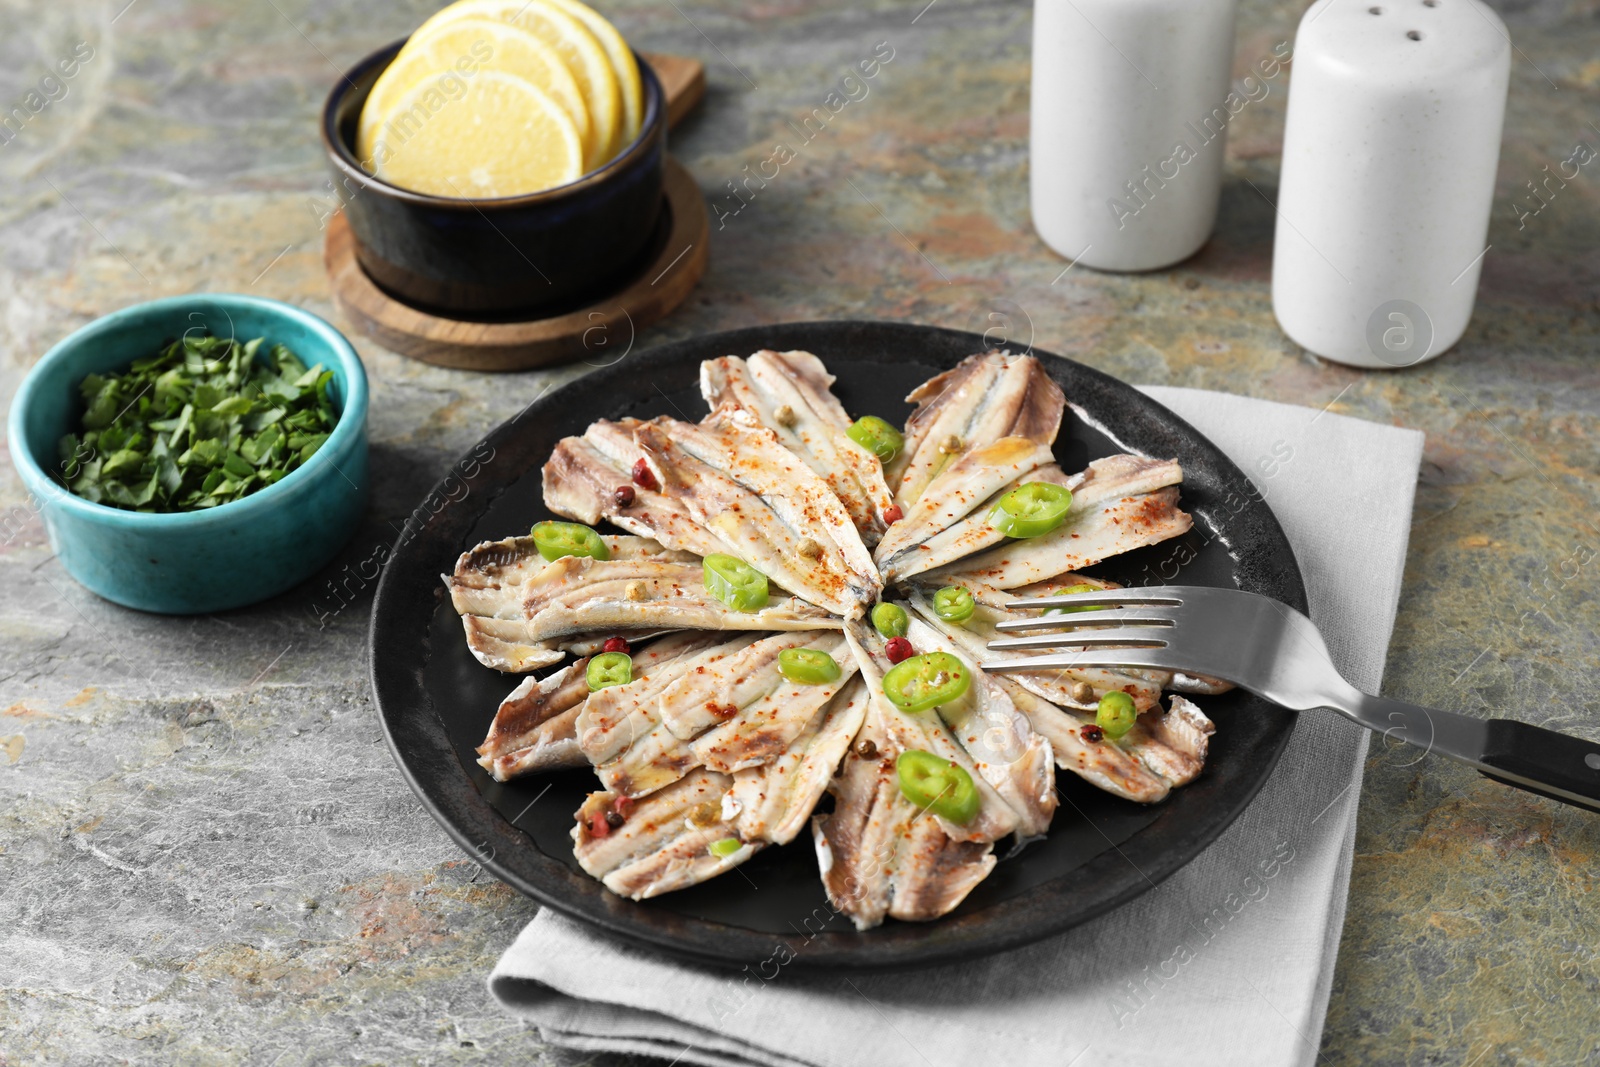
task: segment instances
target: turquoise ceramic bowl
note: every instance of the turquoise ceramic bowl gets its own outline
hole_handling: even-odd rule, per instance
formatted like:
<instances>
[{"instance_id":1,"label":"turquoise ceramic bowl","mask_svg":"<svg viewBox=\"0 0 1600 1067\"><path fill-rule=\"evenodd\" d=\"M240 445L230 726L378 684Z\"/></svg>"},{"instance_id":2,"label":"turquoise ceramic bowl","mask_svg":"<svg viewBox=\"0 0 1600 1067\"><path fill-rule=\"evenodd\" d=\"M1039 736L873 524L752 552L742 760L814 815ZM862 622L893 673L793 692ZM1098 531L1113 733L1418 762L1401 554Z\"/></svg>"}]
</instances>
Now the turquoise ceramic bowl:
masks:
<instances>
[{"instance_id":1,"label":"turquoise ceramic bowl","mask_svg":"<svg viewBox=\"0 0 1600 1067\"><path fill-rule=\"evenodd\" d=\"M69 573L90 590L116 603L151 612L175 614L207 613L258 602L288 589L321 569L351 537L364 517L368 486L367 383L363 364L346 338L321 318L286 303L242 295L200 294L141 303L95 321L53 346L26 377L10 410L8 437L11 458L40 513L52 547ZM47 473L56 466L58 438L76 429L83 409L77 386L88 373L115 370L194 329L243 341L259 337L288 346L309 366L319 362L332 371L340 417L331 436L309 461L279 482L242 499L200 512L158 514L130 512L89 502L66 491Z\"/></svg>"}]
</instances>

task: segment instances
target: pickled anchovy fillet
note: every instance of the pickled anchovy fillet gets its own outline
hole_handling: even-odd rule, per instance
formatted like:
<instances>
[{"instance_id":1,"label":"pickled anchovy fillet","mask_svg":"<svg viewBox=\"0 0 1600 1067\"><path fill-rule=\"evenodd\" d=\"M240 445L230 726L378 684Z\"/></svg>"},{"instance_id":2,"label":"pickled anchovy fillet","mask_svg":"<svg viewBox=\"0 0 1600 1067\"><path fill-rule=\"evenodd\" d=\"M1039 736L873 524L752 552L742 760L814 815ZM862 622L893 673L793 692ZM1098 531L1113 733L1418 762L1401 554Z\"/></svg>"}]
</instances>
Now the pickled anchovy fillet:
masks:
<instances>
[{"instance_id":1,"label":"pickled anchovy fillet","mask_svg":"<svg viewBox=\"0 0 1600 1067\"><path fill-rule=\"evenodd\" d=\"M1024 688L1012 678L1000 675L996 680L1011 696L1016 708L1027 717L1034 730L1049 740L1057 766L1082 778L1101 789L1133 801L1147 804L1161 801L1169 794L1171 784L1115 742L1089 741L1083 730L1095 722L1093 713L1059 707Z\"/></svg>"},{"instance_id":2,"label":"pickled anchovy fillet","mask_svg":"<svg viewBox=\"0 0 1600 1067\"><path fill-rule=\"evenodd\" d=\"M626 628L597 633L575 635L569 638L560 639L555 642L562 651L581 657L592 656L604 650L604 645L614 638L620 638L632 646L678 632L677 628Z\"/></svg>"},{"instance_id":3,"label":"pickled anchovy fillet","mask_svg":"<svg viewBox=\"0 0 1600 1067\"><path fill-rule=\"evenodd\" d=\"M840 622L823 609L796 598L776 595L760 611L742 612L723 604L706 589L702 566L634 560L599 561L583 557L567 557L552 564L523 585L524 639L533 642L562 638L575 634L614 629L801 630L835 628Z\"/></svg>"},{"instance_id":4,"label":"pickled anchovy fillet","mask_svg":"<svg viewBox=\"0 0 1600 1067\"><path fill-rule=\"evenodd\" d=\"M880 572L887 586L968 557L1006 541L1006 536L990 524L989 518L994 506L1006 493L1025 483L1044 482L1070 488L1081 475L1066 475L1055 463L1051 462L1025 473L1004 485L963 518L889 558L884 559L880 565Z\"/></svg>"},{"instance_id":5,"label":"pickled anchovy fillet","mask_svg":"<svg viewBox=\"0 0 1600 1067\"><path fill-rule=\"evenodd\" d=\"M467 644L474 657L485 666L507 673L525 673L558 663L565 658L565 652L553 641L532 641L527 638L525 623L521 619L507 620L487 616L463 615L462 622Z\"/></svg>"},{"instance_id":6,"label":"pickled anchovy fillet","mask_svg":"<svg viewBox=\"0 0 1600 1067\"><path fill-rule=\"evenodd\" d=\"M1193 520L1177 506L1181 468L1176 462L1151 460L1133 456L1115 456L1092 462L1076 490L1065 524L1043 536L1014 540L990 550L927 572L932 577L968 577L1002 590L1027 585L1070 571L1075 571L1120 554L1161 542L1189 531Z\"/></svg>"},{"instance_id":7,"label":"pickled anchovy fillet","mask_svg":"<svg viewBox=\"0 0 1600 1067\"><path fill-rule=\"evenodd\" d=\"M579 633L559 638L533 642L528 641L525 621L518 619L500 619L484 616L466 615L462 620L468 647L478 661L487 666L506 673L525 673L558 663L567 655L587 656L599 651L608 638L619 637L630 642L645 641L671 631L675 627L632 628L616 627L597 634Z\"/></svg>"},{"instance_id":8,"label":"pickled anchovy fillet","mask_svg":"<svg viewBox=\"0 0 1600 1067\"><path fill-rule=\"evenodd\" d=\"M1036 358L993 350L966 358L958 366L927 381L906 398L917 406L906 425L905 453L889 466L886 480L900 506L908 512L937 474L967 450L988 445L1008 436L1018 436L1049 447L1055 440L1065 408L1065 397Z\"/></svg>"},{"instance_id":9,"label":"pickled anchovy fillet","mask_svg":"<svg viewBox=\"0 0 1600 1067\"><path fill-rule=\"evenodd\" d=\"M1181 695L1170 693L1168 711L1141 715L1135 727L1118 742L1139 757L1148 767L1175 787L1187 784L1200 775L1208 754L1209 737L1215 733L1215 725L1198 707Z\"/></svg>"},{"instance_id":10,"label":"pickled anchovy fillet","mask_svg":"<svg viewBox=\"0 0 1600 1067\"><path fill-rule=\"evenodd\" d=\"M1061 477L1048 444L1035 442L1023 437L1005 437L995 443L971 449L935 476L901 522L897 523L880 542L875 557L886 585L952 561L1005 540L1005 535L988 524L989 510L1003 493L1025 482L1054 480Z\"/></svg>"},{"instance_id":11,"label":"pickled anchovy fillet","mask_svg":"<svg viewBox=\"0 0 1600 1067\"><path fill-rule=\"evenodd\" d=\"M970 689L958 700L923 715L937 714L984 780L988 782L1017 816L1016 834L1023 837L1045 834L1057 806L1052 745L1048 739L1033 729L1029 717L1022 712L1008 690L995 678L973 668ZM920 652L944 651L966 660L964 650L924 621L912 617L907 636Z\"/></svg>"},{"instance_id":12,"label":"pickled anchovy fillet","mask_svg":"<svg viewBox=\"0 0 1600 1067\"><path fill-rule=\"evenodd\" d=\"M452 595L470 596L474 593L515 589L550 564L540 555L532 535L523 535L479 544L461 555L451 577L455 580ZM699 557L691 553L668 549L652 538L633 535L607 535L601 535L612 560L642 559L663 562L697 563ZM475 614L493 614L497 612L461 607L458 602L458 611L472 610Z\"/></svg>"},{"instance_id":13,"label":"pickled anchovy fillet","mask_svg":"<svg viewBox=\"0 0 1600 1067\"><path fill-rule=\"evenodd\" d=\"M664 725L660 711L660 695L690 670L703 669L741 651L761 635L750 633L733 636L696 633L662 639L670 653L647 670L636 669L632 683L605 688L589 697L575 722L578 744L608 791L632 797L646 794L681 778L699 762L687 746Z\"/></svg>"},{"instance_id":14,"label":"pickled anchovy fillet","mask_svg":"<svg viewBox=\"0 0 1600 1067\"><path fill-rule=\"evenodd\" d=\"M856 742L847 752L839 775L829 786L834 798L833 812L812 818L813 838L824 887L831 903L862 931L879 925L889 916L906 921L927 921L951 912L996 865L991 843L952 840L937 819L906 798L899 787L895 762L901 750L883 722L880 703L869 700Z\"/></svg>"},{"instance_id":15,"label":"pickled anchovy fillet","mask_svg":"<svg viewBox=\"0 0 1600 1067\"><path fill-rule=\"evenodd\" d=\"M734 554L792 593L845 618L859 617L879 593L882 582L844 506L821 479L765 429L730 425L698 426L663 418L636 425L634 435L664 493L680 502Z\"/></svg>"},{"instance_id":16,"label":"pickled anchovy fillet","mask_svg":"<svg viewBox=\"0 0 1600 1067\"><path fill-rule=\"evenodd\" d=\"M583 869L617 894L637 901L691 886L734 868L763 847L764 841L740 842L734 823L720 816L721 800L732 784L728 776L716 772L698 771L629 805L625 817L617 809L617 795L609 792L591 793L576 814L577 823L572 832L575 855ZM725 855L712 851L713 844L733 841L732 851ZM618 814L621 823L613 829L605 818L607 813ZM602 835L594 833L597 826L607 827Z\"/></svg>"},{"instance_id":17,"label":"pickled anchovy fillet","mask_svg":"<svg viewBox=\"0 0 1600 1067\"><path fill-rule=\"evenodd\" d=\"M591 794L579 812L573 834L580 865L614 891L637 900L686 887L727 871L768 843L786 843L800 832L862 723L867 705L863 684L854 678L819 710L785 750L765 766L742 770L732 776L697 767L671 782L636 799L612 790ZM619 825L596 835L596 815L603 820L608 812L618 812ZM711 844L736 841L727 857L710 852ZM620 811L619 798L632 799Z\"/></svg>"},{"instance_id":18,"label":"pickled anchovy fillet","mask_svg":"<svg viewBox=\"0 0 1600 1067\"><path fill-rule=\"evenodd\" d=\"M522 586L552 564L541 557L530 535L479 544L460 556L452 575L443 577L455 609L462 617L468 647L483 664L505 672L527 672L559 662L567 651L580 655L591 654L607 637L618 636L630 641L642 640L661 632L657 629L622 627L592 638L567 638L550 641L530 640L524 624ZM629 535L607 535L603 538L614 560L642 560L692 562L698 557L667 549L652 539Z\"/></svg>"},{"instance_id":19,"label":"pickled anchovy fillet","mask_svg":"<svg viewBox=\"0 0 1600 1067\"><path fill-rule=\"evenodd\" d=\"M602 421L592 424L582 437L568 437L559 442L542 470L544 503L554 513L592 526L604 519L632 533L655 539L669 548L702 556L726 550L723 544L714 534L702 527L682 504L659 492L633 482L633 465L643 456L633 439L634 419L618 423ZM622 504L617 491L624 486L632 493L630 502Z\"/></svg>"},{"instance_id":20,"label":"pickled anchovy fillet","mask_svg":"<svg viewBox=\"0 0 1600 1067\"><path fill-rule=\"evenodd\" d=\"M829 641L795 642L796 646L830 651L841 667L841 677L833 682L814 685L800 685L779 677L769 694L740 705L737 713L725 722L698 735L690 745L702 765L731 774L748 767L763 766L780 757L856 672L847 648L838 634L831 634ZM768 678L778 672L775 666L767 669ZM766 688L763 682L755 691ZM664 715L667 699L663 697Z\"/></svg>"},{"instance_id":21,"label":"pickled anchovy fillet","mask_svg":"<svg viewBox=\"0 0 1600 1067\"><path fill-rule=\"evenodd\" d=\"M954 840L992 842L1015 831L1021 820L995 787L984 777L974 759L936 711L911 714L900 711L883 694L883 676L892 665L884 652L885 641L870 626L848 625L845 632L884 726L900 751L917 750L929 752L959 765L971 776L980 798L979 812L967 823L956 823L940 815L934 814L945 834Z\"/></svg>"},{"instance_id":22,"label":"pickled anchovy fillet","mask_svg":"<svg viewBox=\"0 0 1600 1067\"><path fill-rule=\"evenodd\" d=\"M724 814L732 814L740 837L746 841L759 840L785 845L802 831L864 721L869 699L865 684L857 675L834 695L781 754L765 765L743 769L733 775L733 784L724 803Z\"/></svg>"},{"instance_id":23,"label":"pickled anchovy fillet","mask_svg":"<svg viewBox=\"0 0 1600 1067\"><path fill-rule=\"evenodd\" d=\"M1235 688L1233 683L1208 676L1183 672L1175 672L1167 688L1180 692L1201 695L1219 695Z\"/></svg>"},{"instance_id":24,"label":"pickled anchovy fillet","mask_svg":"<svg viewBox=\"0 0 1600 1067\"><path fill-rule=\"evenodd\" d=\"M588 766L588 760L577 740L577 720L591 694L586 678L587 655L542 679L528 678L515 688L499 706L484 743L478 747L479 763L498 780L505 781L524 774L568 767ZM631 657L635 676L642 679L673 659L710 647L720 638L697 633L685 633L634 648Z\"/></svg>"},{"instance_id":25,"label":"pickled anchovy fillet","mask_svg":"<svg viewBox=\"0 0 1600 1067\"><path fill-rule=\"evenodd\" d=\"M710 729L722 726L746 710L763 720L788 701L819 707L853 675L856 668L842 634L837 632L771 635L748 646L737 655L696 670L679 679L662 698L662 718L676 736L691 741ZM784 650L810 648L829 654L841 665L840 679L824 685L802 685L787 681L781 674L779 660Z\"/></svg>"},{"instance_id":26,"label":"pickled anchovy fillet","mask_svg":"<svg viewBox=\"0 0 1600 1067\"><path fill-rule=\"evenodd\" d=\"M585 675L588 659L578 660L543 679L528 678L515 688L499 706L485 742L478 747L479 764L500 782L534 772L588 764L576 740L575 723L581 705L590 694Z\"/></svg>"},{"instance_id":27,"label":"pickled anchovy fillet","mask_svg":"<svg viewBox=\"0 0 1600 1067\"><path fill-rule=\"evenodd\" d=\"M642 705L631 708L627 744L618 751L615 736L586 750L602 756L595 770L612 791L636 796L654 790L700 766L730 774L752 767L762 767L780 759L856 671L841 635L836 633L778 634L744 645L720 646L692 660ZM840 679L822 685L798 685L781 676L778 655L790 648L814 648L842 658Z\"/></svg>"},{"instance_id":28,"label":"pickled anchovy fillet","mask_svg":"<svg viewBox=\"0 0 1600 1067\"><path fill-rule=\"evenodd\" d=\"M746 359L730 356L701 363L701 391L711 409L707 422L762 426L774 433L782 445L801 458L830 487L846 510L866 546L877 543L887 525L883 512L893 504L878 458L846 435L851 420L830 389L834 379L816 356L802 351L778 352L764 349Z\"/></svg>"}]
</instances>

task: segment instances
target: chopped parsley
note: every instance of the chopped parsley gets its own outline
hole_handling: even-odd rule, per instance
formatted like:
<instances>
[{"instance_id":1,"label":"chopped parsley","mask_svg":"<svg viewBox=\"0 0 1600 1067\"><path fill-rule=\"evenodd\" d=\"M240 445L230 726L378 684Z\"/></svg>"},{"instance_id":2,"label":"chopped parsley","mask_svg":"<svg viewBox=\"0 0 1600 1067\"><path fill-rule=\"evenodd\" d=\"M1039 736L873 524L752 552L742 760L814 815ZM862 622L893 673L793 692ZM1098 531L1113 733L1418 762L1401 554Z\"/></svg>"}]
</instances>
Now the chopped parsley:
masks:
<instances>
[{"instance_id":1,"label":"chopped parsley","mask_svg":"<svg viewBox=\"0 0 1600 1067\"><path fill-rule=\"evenodd\" d=\"M309 368L284 345L271 345L264 360L257 357L265 339L243 342L209 336L186 336L151 356L133 361L126 371L109 375L89 374L80 385L85 406L80 433L68 433L60 439L58 478L72 493L96 503L141 512L182 512L208 508L240 499L280 480L309 459L326 441L339 417L327 390L334 374L320 365Z\"/></svg>"}]
</instances>

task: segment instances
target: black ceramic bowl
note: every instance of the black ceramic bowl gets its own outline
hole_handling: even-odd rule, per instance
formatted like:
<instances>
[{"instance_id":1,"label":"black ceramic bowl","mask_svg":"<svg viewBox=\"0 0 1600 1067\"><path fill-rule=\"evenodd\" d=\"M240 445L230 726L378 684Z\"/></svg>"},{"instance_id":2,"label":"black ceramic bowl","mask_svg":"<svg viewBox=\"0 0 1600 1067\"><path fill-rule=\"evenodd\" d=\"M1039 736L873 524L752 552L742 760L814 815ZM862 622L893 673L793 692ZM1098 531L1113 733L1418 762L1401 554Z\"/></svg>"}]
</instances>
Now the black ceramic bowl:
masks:
<instances>
[{"instance_id":1,"label":"black ceramic bowl","mask_svg":"<svg viewBox=\"0 0 1600 1067\"><path fill-rule=\"evenodd\" d=\"M370 88L406 42L401 39L373 53L342 78L329 95L323 115L322 138L361 266L378 285L409 304L450 312L555 314L603 295L632 271L653 234L662 205L667 126L664 92L647 62L638 60L646 107L639 137L611 161L569 184L532 194L491 199L447 198L409 191L377 179L361 167L354 150L357 122Z\"/></svg>"}]
</instances>

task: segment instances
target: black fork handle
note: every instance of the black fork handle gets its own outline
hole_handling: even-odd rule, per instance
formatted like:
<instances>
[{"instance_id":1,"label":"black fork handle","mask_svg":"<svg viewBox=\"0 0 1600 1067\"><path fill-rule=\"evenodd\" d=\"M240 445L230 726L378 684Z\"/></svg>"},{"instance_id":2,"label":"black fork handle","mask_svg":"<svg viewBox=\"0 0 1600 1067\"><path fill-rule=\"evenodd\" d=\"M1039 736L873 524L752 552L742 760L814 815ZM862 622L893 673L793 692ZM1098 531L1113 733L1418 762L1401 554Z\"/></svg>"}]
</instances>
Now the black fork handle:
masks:
<instances>
[{"instance_id":1,"label":"black fork handle","mask_svg":"<svg viewBox=\"0 0 1600 1067\"><path fill-rule=\"evenodd\" d=\"M1600 812L1600 744L1515 720L1493 718L1487 722L1483 753L1478 761L1480 772L1489 778L1520 789L1592 811Z\"/></svg>"},{"instance_id":2,"label":"black fork handle","mask_svg":"<svg viewBox=\"0 0 1600 1067\"><path fill-rule=\"evenodd\" d=\"M1485 720L1455 712L1423 707L1384 697L1374 697L1356 692L1345 714L1382 735L1464 762L1496 781L1590 811L1600 812L1600 744L1516 720L1499 718Z\"/></svg>"}]
</instances>

